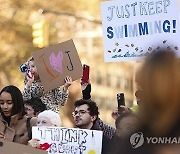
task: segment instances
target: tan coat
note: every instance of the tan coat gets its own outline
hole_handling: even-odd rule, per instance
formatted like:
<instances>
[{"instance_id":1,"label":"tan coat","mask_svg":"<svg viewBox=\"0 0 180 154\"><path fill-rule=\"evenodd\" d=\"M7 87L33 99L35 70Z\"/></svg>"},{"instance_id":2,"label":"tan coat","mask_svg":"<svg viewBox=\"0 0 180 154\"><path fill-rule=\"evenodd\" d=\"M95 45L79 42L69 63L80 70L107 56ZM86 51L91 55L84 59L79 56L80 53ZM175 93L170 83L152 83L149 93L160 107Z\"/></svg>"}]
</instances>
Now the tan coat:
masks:
<instances>
[{"instance_id":1,"label":"tan coat","mask_svg":"<svg viewBox=\"0 0 180 154\"><path fill-rule=\"evenodd\" d=\"M28 133L26 125L27 118L25 115L23 118L19 119L19 115L15 115L11 117L10 125L8 126L7 122L5 121L1 115L0 116L0 132L3 132L5 136L5 138L9 141L10 141L22 144L26 144L27 146L29 138L28 137ZM30 121L31 127L34 126L36 126L37 122L37 118L32 118Z\"/></svg>"}]
</instances>

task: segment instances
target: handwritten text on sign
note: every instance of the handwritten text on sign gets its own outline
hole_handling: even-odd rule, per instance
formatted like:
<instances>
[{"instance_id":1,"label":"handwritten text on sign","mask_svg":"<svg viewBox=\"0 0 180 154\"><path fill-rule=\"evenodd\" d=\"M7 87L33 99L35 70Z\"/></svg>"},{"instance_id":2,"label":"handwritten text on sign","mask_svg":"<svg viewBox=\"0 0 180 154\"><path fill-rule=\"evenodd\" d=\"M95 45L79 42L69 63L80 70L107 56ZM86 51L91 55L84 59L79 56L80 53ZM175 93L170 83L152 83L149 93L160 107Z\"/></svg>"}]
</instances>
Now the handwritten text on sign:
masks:
<instances>
[{"instance_id":1,"label":"handwritten text on sign","mask_svg":"<svg viewBox=\"0 0 180 154\"><path fill-rule=\"evenodd\" d=\"M73 40L70 40L65 42L52 46L33 52L33 57L34 57L38 72L45 91L48 91L58 87L64 84L64 78L67 76L71 76L73 81L78 79L81 78L82 74L82 67L77 51L73 42Z\"/></svg>"},{"instance_id":2,"label":"handwritten text on sign","mask_svg":"<svg viewBox=\"0 0 180 154\"><path fill-rule=\"evenodd\" d=\"M178 0L156 0L146 1L148 0L134 1L119 0L115 1L102 2L101 8L102 10L103 34L104 36L105 61L109 62L132 60L137 60L141 57L144 57L147 53L149 47L152 48L156 46L160 46L164 45L163 40L167 44L174 42L173 46L174 45L179 46L178 35L179 37L179 23Z\"/></svg>"},{"instance_id":3,"label":"handwritten text on sign","mask_svg":"<svg viewBox=\"0 0 180 154\"><path fill-rule=\"evenodd\" d=\"M46 143L50 144L50 148L48 149L48 153L51 154L60 154L58 153L67 154L86 154L90 151L95 151L96 154L101 154L102 140L102 132L100 131L89 130L83 129L68 128L52 127L33 127L33 136L31 137L39 139L41 143Z\"/></svg>"}]
</instances>

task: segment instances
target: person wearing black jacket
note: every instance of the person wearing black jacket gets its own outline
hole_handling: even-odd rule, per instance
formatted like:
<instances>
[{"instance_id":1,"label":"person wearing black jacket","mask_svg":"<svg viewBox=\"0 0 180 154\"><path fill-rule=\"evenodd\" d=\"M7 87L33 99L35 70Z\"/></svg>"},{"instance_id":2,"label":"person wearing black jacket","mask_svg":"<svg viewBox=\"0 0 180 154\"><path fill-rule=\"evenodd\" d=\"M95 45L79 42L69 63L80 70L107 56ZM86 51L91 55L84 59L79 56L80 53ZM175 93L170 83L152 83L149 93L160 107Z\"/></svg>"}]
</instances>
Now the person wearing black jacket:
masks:
<instances>
[{"instance_id":1,"label":"person wearing black jacket","mask_svg":"<svg viewBox=\"0 0 180 154\"><path fill-rule=\"evenodd\" d=\"M97 118L94 123L93 126L93 127L95 130L99 130L103 131L103 133L107 138L111 139L115 133L116 129L113 127L105 123L98 117ZM82 96L84 101L85 100L91 100L91 84L90 82L86 83L81 82Z\"/></svg>"},{"instance_id":2,"label":"person wearing black jacket","mask_svg":"<svg viewBox=\"0 0 180 154\"><path fill-rule=\"evenodd\" d=\"M98 119L99 111L98 112L98 107L94 101L90 100L85 100L82 99L75 101L74 105L75 107L75 109L73 113L74 120L76 127L80 128L81 129L100 130L95 126L95 124ZM104 154L108 151L108 147L110 143L110 139L106 136L105 136L103 132L102 147L102 154Z\"/></svg>"}]
</instances>

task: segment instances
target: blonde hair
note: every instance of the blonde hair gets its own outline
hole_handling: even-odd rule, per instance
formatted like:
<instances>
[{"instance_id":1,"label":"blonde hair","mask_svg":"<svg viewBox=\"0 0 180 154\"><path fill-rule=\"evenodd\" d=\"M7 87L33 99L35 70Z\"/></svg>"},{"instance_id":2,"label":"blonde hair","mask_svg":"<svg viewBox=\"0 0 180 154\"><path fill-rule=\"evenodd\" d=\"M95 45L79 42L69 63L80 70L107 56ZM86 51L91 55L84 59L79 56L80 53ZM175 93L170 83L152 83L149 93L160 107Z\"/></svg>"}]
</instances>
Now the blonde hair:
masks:
<instances>
[{"instance_id":1,"label":"blonde hair","mask_svg":"<svg viewBox=\"0 0 180 154\"><path fill-rule=\"evenodd\" d=\"M31 56L27 61L26 63L29 64L30 61L34 61L34 58Z\"/></svg>"},{"instance_id":2,"label":"blonde hair","mask_svg":"<svg viewBox=\"0 0 180 154\"><path fill-rule=\"evenodd\" d=\"M34 62L34 59L31 55L30 59L29 57L25 64L29 67L29 62ZM27 82L27 74L25 72L24 83L25 85ZM40 78L38 77L39 82L40 80ZM36 80L37 80L37 79L36 78Z\"/></svg>"}]
</instances>

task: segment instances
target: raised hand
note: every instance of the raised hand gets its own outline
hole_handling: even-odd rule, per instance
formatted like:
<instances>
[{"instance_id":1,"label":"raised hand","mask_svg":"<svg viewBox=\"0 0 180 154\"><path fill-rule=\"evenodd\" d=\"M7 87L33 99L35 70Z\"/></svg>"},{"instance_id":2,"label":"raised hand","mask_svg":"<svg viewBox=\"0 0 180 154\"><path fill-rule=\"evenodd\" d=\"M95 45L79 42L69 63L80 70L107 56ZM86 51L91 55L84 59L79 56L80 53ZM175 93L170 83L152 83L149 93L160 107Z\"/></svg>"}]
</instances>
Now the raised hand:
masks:
<instances>
[{"instance_id":1,"label":"raised hand","mask_svg":"<svg viewBox=\"0 0 180 154\"><path fill-rule=\"evenodd\" d=\"M0 132L0 139L2 139L6 140L6 138L4 134L5 133Z\"/></svg>"},{"instance_id":2,"label":"raised hand","mask_svg":"<svg viewBox=\"0 0 180 154\"><path fill-rule=\"evenodd\" d=\"M64 80L65 80L64 89L66 92L68 89L70 85L71 87L72 82L72 78L70 76L66 76Z\"/></svg>"},{"instance_id":3,"label":"raised hand","mask_svg":"<svg viewBox=\"0 0 180 154\"><path fill-rule=\"evenodd\" d=\"M39 148L40 146L39 140L40 141L39 139L32 139L28 141L28 145L29 145L35 148Z\"/></svg>"},{"instance_id":4,"label":"raised hand","mask_svg":"<svg viewBox=\"0 0 180 154\"><path fill-rule=\"evenodd\" d=\"M81 90L85 90L88 84L90 84L90 80L88 80L87 84L85 81L84 83L81 77L81 83L80 81L81 85Z\"/></svg>"}]
</instances>

